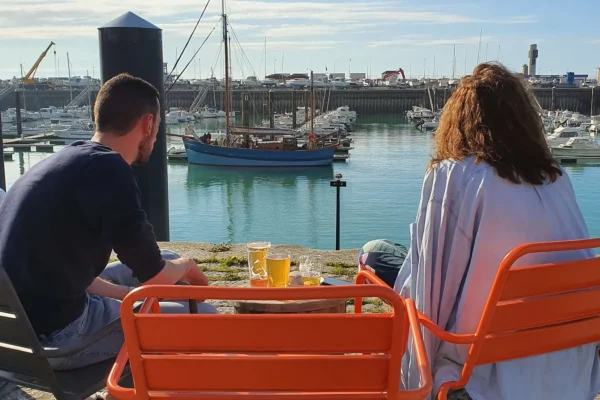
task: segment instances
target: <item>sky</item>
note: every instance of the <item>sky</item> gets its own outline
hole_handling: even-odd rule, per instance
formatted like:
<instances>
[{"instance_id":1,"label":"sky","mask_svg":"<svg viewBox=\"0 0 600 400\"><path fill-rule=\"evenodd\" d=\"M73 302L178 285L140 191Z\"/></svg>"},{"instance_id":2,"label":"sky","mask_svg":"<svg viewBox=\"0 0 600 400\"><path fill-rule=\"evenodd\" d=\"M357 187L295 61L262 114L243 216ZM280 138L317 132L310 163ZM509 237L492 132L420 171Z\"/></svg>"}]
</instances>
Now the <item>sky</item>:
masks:
<instances>
[{"instance_id":1,"label":"sky","mask_svg":"<svg viewBox=\"0 0 600 400\"><path fill-rule=\"evenodd\" d=\"M478 61L497 60L518 72L526 62L530 43L538 44L537 74L564 74L566 70L596 78L596 70L600 65L600 36L595 32L600 11L600 2L585 0L558 1L508 0L453 1L435 0L407 1L381 0L226 0L226 7L233 33L232 68L234 78L256 75L261 78L274 72L305 73L311 69L317 72L364 72L376 77L386 70L403 69L407 76L420 77L462 75L471 71ZM21 76L20 64L26 73L51 40L57 44L41 63L36 76L67 76L67 52L70 60L72 76L100 76L97 28L128 11L138 14L163 30L163 58L171 67L182 50L208 0L0 0L0 78ZM213 68L215 76L221 77L223 69L219 52L222 36L220 24L221 0L210 0L207 10L181 59L178 73L188 61L193 60L183 76L190 79L209 77ZM214 30L196 57L192 56L216 25Z\"/></svg>"}]
</instances>

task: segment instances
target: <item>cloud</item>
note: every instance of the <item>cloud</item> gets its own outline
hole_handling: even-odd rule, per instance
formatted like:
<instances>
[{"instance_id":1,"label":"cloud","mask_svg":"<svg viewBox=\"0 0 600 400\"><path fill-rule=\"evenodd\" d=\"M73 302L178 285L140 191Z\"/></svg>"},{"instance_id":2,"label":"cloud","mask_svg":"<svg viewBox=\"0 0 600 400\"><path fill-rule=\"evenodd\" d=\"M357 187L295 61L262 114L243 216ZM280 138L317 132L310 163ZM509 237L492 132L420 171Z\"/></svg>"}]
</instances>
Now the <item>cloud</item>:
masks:
<instances>
[{"instance_id":1,"label":"cloud","mask_svg":"<svg viewBox=\"0 0 600 400\"><path fill-rule=\"evenodd\" d=\"M340 45L348 42L345 41L328 40L308 41L303 42L293 41L268 41L267 39L268 50L288 50L292 49L297 50L316 50L333 48ZM242 42L241 44L242 48L250 50L263 49L264 47L264 40L259 42Z\"/></svg>"},{"instance_id":2,"label":"cloud","mask_svg":"<svg viewBox=\"0 0 600 400\"><path fill-rule=\"evenodd\" d=\"M497 20L490 20L454 12L450 9L432 11L420 4L420 9L393 1L372 1L344 0L333 2L311 0L297 1L275 0L228 0L227 9L236 30L255 30L257 35L283 37L328 35L344 32L370 31L381 24L413 23L418 24L532 23L534 19L528 16L514 16ZM39 39L96 36L96 28L124 13L131 10L148 19L168 33L185 36L191 32L196 16L200 15L205 5L203 0L172 0L166 4L163 0L97 0L92 3L88 0L55 0L45 1L25 0L18 3L0 0L2 10L0 39ZM211 1L201 24L206 26L206 33L212 28L210 21L216 22L221 14L220 1Z\"/></svg>"},{"instance_id":3,"label":"cloud","mask_svg":"<svg viewBox=\"0 0 600 400\"><path fill-rule=\"evenodd\" d=\"M433 39L423 40L406 38L406 37L390 40L369 42L368 47L380 47L396 45L401 45L404 47L436 46L464 44L476 44L480 42L485 43L494 40L493 36L475 36L471 37L450 39Z\"/></svg>"}]
</instances>

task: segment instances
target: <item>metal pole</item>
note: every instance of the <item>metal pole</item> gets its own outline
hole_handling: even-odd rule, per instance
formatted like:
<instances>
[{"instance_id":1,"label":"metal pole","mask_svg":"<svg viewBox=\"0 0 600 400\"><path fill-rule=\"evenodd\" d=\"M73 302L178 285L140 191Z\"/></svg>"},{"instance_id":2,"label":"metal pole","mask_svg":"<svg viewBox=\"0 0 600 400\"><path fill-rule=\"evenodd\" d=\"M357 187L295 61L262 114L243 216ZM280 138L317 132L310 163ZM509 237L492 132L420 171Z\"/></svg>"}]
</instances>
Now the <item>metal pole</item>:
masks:
<instances>
[{"instance_id":1,"label":"metal pole","mask_svg":"<svg viewBox=\"0 0 600 400\"><path fill-rule=\"evenodd\" d=\"M591 101L590 112L590 116L594 115L594 87L592 87L591 90Z\"/></svg>"},{"instance_id":2,"label":"metal pole","mask_svg":"<svg viewBox=\"0 0 600 400\"><path fill-rule=\"evenodd\" d=\"M134 167L141 194L142 207L154 229L157 240L162 241L169 241L169 211L166 145L165 102L163 65L162 30L154 25L133 13L129 12L99 28L99 36L101 75L101 81L105 82L116 75L126 72L132 75L143 79L152 84L159 92L161 122L152 154L148 163Z\"/></svg>"},{"instance_id":3,"label":"metal pole","mask_svg":"<svg viewBox=\"0 0 600 400\"><path fill-rule=\"evenodd\" d=\"M340 224L341 214L340 199L341 195L340 188L342 187L346 187L346 181L342 180L342 175L338 173L335 175L335 179L330 181L330 187L336 187L336 250L340 250Z\"/></svg>"},{"instance_id":4,"label":"metal pole","mask_svg":"<svg viewBox=\"0 0 600 400\"><path fill-rule=\"evenodd\" d=\"M296 130L297 126L297 115L296 96L296 92L293 88L292 91L291 97L292 107L292 129Z\"/></svg>"},{"instance_id":5,"label":"metal pole","mask_svg":"<svg viewBox=\"0 0 600 400\"><path fill-rule=\"evenodd\" d=\"M336 188L336 250L340 250L340 187L339 184Z\"/></svg>"},{"instance_id":6,"label":"metal pole","mask_svg":"<svg viewBox=\"0 0 600 400\"><path fill-rule=\"evenodd\" d=\"M21 106L21 98L19 90L15 90L15 101L16 113L17 133L17 137L24 139L22 128Z\"/></svg>"},{"instance_id":7,"label":"metal pole","mask_svg":"<svg viewBox=\"0 0 600 400\"><path fill-rule=\"evenodd\" d=\"M4 152L2 130L2 125L1 114L0 116L0 154L1 158L0 163L0 189L6 191L5 169L4 160Z\"/></svg>"},{"instance_id":8,"label":"metal pole","mask_svg":"<svg viewBox=\"0 0 600 400\"><path fill-rule=\"evenodd\" d=\"M551 111L554 111L555 109L555 87L552 87L552 90L551 95L552 93L551 100Z\"/></svg>"}]
</instances>

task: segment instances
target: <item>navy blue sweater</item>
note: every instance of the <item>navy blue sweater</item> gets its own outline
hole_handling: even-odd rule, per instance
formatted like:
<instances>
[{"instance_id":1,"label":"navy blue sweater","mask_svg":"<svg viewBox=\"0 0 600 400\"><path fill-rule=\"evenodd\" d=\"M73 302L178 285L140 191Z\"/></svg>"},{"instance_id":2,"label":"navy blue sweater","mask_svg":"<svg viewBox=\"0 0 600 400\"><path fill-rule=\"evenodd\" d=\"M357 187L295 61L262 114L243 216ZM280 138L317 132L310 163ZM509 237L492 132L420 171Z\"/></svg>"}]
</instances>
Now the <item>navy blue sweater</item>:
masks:
<instances>
[{"instance_id":1,"label":"navy blue sweater","mask_svg":"<svg viewBox=\"0 0 600 400\"><path fill-rule=\"evenodd\" d=\"M140 204L140 194L133 170L119 154L98 143L78 141L38 163L15 182L0 205L0 266L6 270L36 332L46 335L63 328L82 314L86 301L86 289L104 269L113 249L121 261L129 267L141 282L151 279L165 267L152 228Z\"/></svg>"}]
</instances>

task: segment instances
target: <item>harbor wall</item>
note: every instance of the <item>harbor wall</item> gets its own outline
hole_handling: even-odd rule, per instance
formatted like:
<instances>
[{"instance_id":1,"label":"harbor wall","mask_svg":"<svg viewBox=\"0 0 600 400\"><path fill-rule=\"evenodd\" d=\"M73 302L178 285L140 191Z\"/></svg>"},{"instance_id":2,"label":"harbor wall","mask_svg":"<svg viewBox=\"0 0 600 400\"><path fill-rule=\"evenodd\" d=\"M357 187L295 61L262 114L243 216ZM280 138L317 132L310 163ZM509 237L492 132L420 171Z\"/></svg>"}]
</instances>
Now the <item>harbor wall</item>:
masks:
<instances>
[{"instance_id":1,"label":"harbor wall","mask_svg":"<svg viewBox=\"0 0 600 400\"><path fill-rule=\"evenodd\" d=\"M315 89L315 108L332 109L346 105L360 114L400 114L416 105L431 108L429 97L426 89L378 89L329 90ZM566 109L590 115L600 114L600 89L582 88L534 88L533 92L541 107L548 110L559 109ZM66 105L71 101L71 93L67 90L25 90L24 101L27 110L32 111L51 106L61 107ZM233 90L231 109L239 112L242 108L242 94L246 92L249 96L248 111L257 116L266 117L268 110L269 90ZM170 91L166 96L167 107L189 108L198 92L194 90ZM273 89L275 112L290 112L292 108L292 90ZM432 100L436 108L441 108L452 93L452 89L431 89ZM222 90L210 90L204 103L224 109L224 100ZM303 107L309 100L308 90L295 90L296 106ZM11 95L0 100L0 111L15 106L15 97ZM72 97L75 98L80 91L73 90ZM94 91L91 96L93 102L98 91Z\"/></svg>"}]
</instances>

